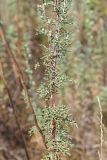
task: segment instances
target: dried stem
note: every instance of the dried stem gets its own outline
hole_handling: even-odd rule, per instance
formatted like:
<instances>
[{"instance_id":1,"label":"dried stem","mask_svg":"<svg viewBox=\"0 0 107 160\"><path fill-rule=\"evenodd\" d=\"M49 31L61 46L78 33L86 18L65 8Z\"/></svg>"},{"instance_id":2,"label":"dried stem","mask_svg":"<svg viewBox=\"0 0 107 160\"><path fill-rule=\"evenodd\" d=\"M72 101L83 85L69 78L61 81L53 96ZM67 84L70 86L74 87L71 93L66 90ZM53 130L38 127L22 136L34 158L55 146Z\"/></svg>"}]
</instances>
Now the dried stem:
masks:
<instances>
[{"instance_id":1,"label":"dried stem","mask_svg":"<svg viewBox=\"0 0 107 160\"><path fill-rule=\"evenodd\" d=\"M45 140L45 138L40 127L39 127L35 113L35 112L31 103L28 90L26 85L26 81L23 75L23 74L22 70L21 70L19 65L16 60L12 51L8 43L4 33L3 28L4 27L0 26L0 36L3 42L6 49L7 53L10 57L18 72L19 76L20 79L24 90L26 95L27 103L28 104L33 116L35 123L36 127L38 130L42 138L45 148L47 148Z\"/></svg>"},{"instance_id":2,"label":"dried stem","mask_svg":"<svg viewBox=\"0 0 107 160\"><path fill-rule=\"evenodd\" d=\"M101 104L100 99L98 96L97 99L99 104L100 114L100 151L99 156L100 160L103 160L103 119L102 108Z\"/></svg>"},{"instance_id":3,"label":"dried stem","mask_svg":"<svg viewBox=\"0 0 107 160\"><path fill-rule=\"evenodd\" d=\"M26 155L27 160L31 160L30 159L27 149L26 141L24 137L23 132L18 119L17 114L16 107L12 99L11 94L8 87L7 83L5 79L3 71L3 67L1 63L0 64L1 77L2 79L7 92L9 98L10 104L13 110L14 115L18 128L20 132L20 134L22 138L22 142L23 142Z\"/></svg>"}]
</instances>

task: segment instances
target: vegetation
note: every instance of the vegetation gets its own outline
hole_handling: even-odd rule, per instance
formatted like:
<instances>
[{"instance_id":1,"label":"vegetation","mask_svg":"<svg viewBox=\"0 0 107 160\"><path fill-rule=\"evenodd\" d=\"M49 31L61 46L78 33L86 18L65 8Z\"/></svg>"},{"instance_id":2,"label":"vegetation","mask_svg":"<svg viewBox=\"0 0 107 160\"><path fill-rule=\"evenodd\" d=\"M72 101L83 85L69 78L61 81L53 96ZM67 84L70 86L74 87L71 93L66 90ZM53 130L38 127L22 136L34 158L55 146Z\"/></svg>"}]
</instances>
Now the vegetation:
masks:
<instances>
[{"instance_id":1,"label":"vegetation","mask_svg":"<svg viewBox=\"0 0 107 160\"><path fill-rule=\"evenodd\" d=\"M40 160L107 160L107 155L106 131L107 123L107 110L106 106L107 102L107 33L107 4L106 0L76 0L36 0L38 1L30 0L12 0L1 0L0 11L0 147L0 159L3 160L9 159L10 160L25 160L23 159L31 160L35 159Z\"/></svg>"}]
</instances>

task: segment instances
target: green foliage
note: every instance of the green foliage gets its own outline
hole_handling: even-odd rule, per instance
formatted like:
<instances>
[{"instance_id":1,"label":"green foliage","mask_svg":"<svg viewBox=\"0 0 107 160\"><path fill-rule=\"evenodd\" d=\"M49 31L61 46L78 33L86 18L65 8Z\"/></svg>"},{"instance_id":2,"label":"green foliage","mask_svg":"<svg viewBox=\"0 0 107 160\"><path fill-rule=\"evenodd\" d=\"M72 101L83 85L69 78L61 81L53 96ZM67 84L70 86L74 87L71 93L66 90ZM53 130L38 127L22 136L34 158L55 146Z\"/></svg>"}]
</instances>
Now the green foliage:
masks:
<instances>
[{"instance_id":1,"label":"green foliage","mask_svg":"<svg viewBox=\"0 0 107 160\"><path fill-rule=\"evenodd\" d=\"M53 1L49 0L51 1L44 1L44 3L40 5L38 5L38 14L40 18L41 16L40 26L38 29L38 35L45 35L43 36L48 38L48 42L46 45L42 43L40 46L41 46L43 52L43 56L41 60L45 67L45 73L43 81L38 89L38 93L41 100L41 97L47 104L47 106L42 109L41 112L38 117L39 122L41 126L42 131L45 136L47 146L49 149L48 153L42 158L47 160L50 159L56 160L58 155L59 156L69 154L70 148L73 146L72 141L69 140L70 136L69 134L69 130L70 124L74 124L75 122L70 119L69 113L67 108L69 107L65 106L61 106L57 105L55 100L55 105L53 109L50 105L50 101L52 92L52 87L54 82L55 88L55 97L62 92L62 88L64 88L64 86L69 84L73 82L72 78L71 80L71 75L67 74L67 58L69 53L71 54L73 50L72 44L74 43L75 36L75 32L73 31L77 31L77 26L75 23L75 17L71 12L71 7L73 11L73 0L61 1L56 5ZM56 125L55 135L55 139L53 141L52 134L53 124L52 126L53 119L55 121ZM47 12L47 7L53 14L50 16Z\"/></svg>"},{"instance_id":2,"label":"green foliage","mask_svg":"<svg viewBox=\"0 0 107 160\"><path fill-rule=\"evenodd\" d=\"M72 6L72 2L71 1L67 1L67 4L63 4L66 2L62 1L59 6L55 7L53 1L45 1L46 4L40 5L38 7L40 12L38 13L41 15L43 24L41 25L40 26L38 33L39 34L43 34L48 37L48 42L49 46L45 46L42 44L41 46L43 50L44 56L45 57L42 57L43 64L47 67L46 68L44 79L45 85L43 82L41 85L38 90L39 93L41 98L45 97L46 98L50 96L52 82L51 79L51 75L52 71L50 65L51 67L51 62L53 58L52 55L53 49L55 46L57 54L56 55L57 62L56 69L55 83L57 90L56 88L56 92L61 89L62 86L64 86L64 84L72 81L70 76L68 75L66 75L67 69L67 64L66 62L68 54L69 52L71 55L72 49L72 36L74 41L73 32L73 22L76 22L72 19L74 19L72 15L67 16L67 13L70 12L70 7ZM57 35L55 29L56 24L56 20L55 19L51 17L51 18L46 17L44 9L44 6L50 5L51 4L54 8L54 9L56 13L58 9L59 17L59 22L60 22L57 27L58 27L59 32ZM46 2L50 2L48 3L46 3ZM71 28L71 30L68 29ZM49 30L47 29L50 28ZM47 84L48 81L48 86Z\"/></svg>"},{"instance_id":3,"label":"green foliage","mask_svg":"<svg viewBox=\"0 0 107 160\"><path fill-rule=\"evenodd\" d=\"M68 108L64 106L55 106L54 110L50 107L46 107L43 109L42 110L42 114L41 114L39 119L42 121L40 122L42 130L45 135L47 141L46 142L49 149L49 151L45 157L42 159L48 159L50 157L54 157L57 155L64 155L62 156L69 154L71 146L72 148L73 146L71 138L70 140L69 129L70 125L72 125L76 124L71 118L69 114ZM51 132L52 128L51 129L52 124L51 124L53 119L55 119L57 125L56 126L57 130L56 131L56 136L55 141L52 140L52 136ZM57 158L53 158L55 159Z\"/></svg>"},{"instance_id":4,"label":"green foliage","mask_svg":"<svg viewBox=\"0 0 107 160\"><path fill-rule=\"evenodd\" d=\"M36 132L36 127L34 126L35 127L31 127L29 131L29 136L31 136L35 134Z\"/></svg>"}]
</instances>

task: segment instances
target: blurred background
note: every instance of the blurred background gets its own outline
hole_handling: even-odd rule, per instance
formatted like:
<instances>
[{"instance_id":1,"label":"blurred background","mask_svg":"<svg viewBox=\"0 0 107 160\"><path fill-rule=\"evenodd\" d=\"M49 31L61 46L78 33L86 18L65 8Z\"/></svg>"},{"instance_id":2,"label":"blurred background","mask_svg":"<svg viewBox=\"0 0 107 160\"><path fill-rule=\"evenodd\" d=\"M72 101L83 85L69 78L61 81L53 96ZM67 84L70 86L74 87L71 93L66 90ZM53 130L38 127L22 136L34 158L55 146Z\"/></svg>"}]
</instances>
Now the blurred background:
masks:
<instances>
[{"instance_id":1,"label":"blurred background","mask_svg":"<svg viewBox=\"0 0 107 160\"><path fill-rule=\"evenodd\" d=\"M0 78L0 160L26 160L26 155L28 160L39 160L44 150L43 143L38 132L35 135L29 136L29 130L34 124L31 112L27 106L20 79L17 69L7 53L9 49L12 51L22 72L30 94L32 105L40 104L42 106L44 105L44 101L39 101L36 92L44 76L45 66L42 64L41 59L43 54L39 44L47 44L47 38L42 35L36 35L36 30L41 23L36 8L37 4L41 4L41 0L0 0L0 61L1 65L0 72L1 73ZM102 153L103 158L100 160L107 160L107 0L77 0L73 2L72 14L75 17L74 21L73 38L74 42L72 48L72 53L69 54L67 58L67 63L65 67L67 67L67 72L72 78L73 82L65 87L63 91L63 96L58 99L59 103L62 102L70 107L73 119L77 122L79 128L73 127L71 129L71 135L74 145L69 156L65 160L99 160L99 153L101 149L101 110L99 106L99 102L97 97L99 97L102 110L103 120L103 124L102 128L103 132ZM50 15L50 8L47 9ZM35 69L37 63L39 67ZM12 98L12 102L10 102L11 96Z\"/></svg>"}]
</instances>

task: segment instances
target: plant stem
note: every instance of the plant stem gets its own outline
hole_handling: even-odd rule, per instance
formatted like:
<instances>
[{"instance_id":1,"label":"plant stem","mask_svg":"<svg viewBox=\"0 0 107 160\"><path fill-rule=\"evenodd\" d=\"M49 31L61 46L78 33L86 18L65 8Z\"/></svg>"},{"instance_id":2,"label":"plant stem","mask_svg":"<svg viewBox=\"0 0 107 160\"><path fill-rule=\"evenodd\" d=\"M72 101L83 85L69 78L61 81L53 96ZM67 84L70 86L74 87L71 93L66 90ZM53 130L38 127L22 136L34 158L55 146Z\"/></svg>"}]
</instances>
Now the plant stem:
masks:
<instances>
[{"instance_id":1,"label":"plant stem","mask_svg":"<svg viewBox=\"0 0 107 160\"><path fill-rule=\"evenodd\" d=\"M99 104L100 114L100 151L99 156L100 160L103 160L103 119L102 108L101 104L100 99L98 96L97 99Z\"/></svg>"},{"instance_id":2,"label":"plant stem","mask_svg":"<svg viewBox=\"0 0 107 160\"><path fill-rule=\"evenodd\" d=\"M12 99L8 86L4 76L3 69L3 67L1 63L0 63L1 77L3 81L5 88L6 88L10 103L11 106L13 110L14 116L16 120L17 125L20 132L20 134L22 138L22 142L23 142L26 155L27 160L30 160L29 154L28 153L26 141L24 137L22 129L19 122L17 114L16 107Z\"/></svg>"},{"instance_id":3,"label":"plant stem","mask_svg":"<svg viewBox=\"0 0 107 160\"><path fill-rule=\"evenodd\" d=\"M42 132L41 128L40 128L36 117L35 112L33 108L32 104L30 100L29 93L26 85L26 81L23 75L23 74L22 70L21 70L19 65L16 60L12 51L8 43L3 30L2 26L0 26L0 36L2 40L2 42L3 42L6 49L7 53L10 57L18 72L19 77L21 81L22 85L26 95L27 102L32 113L35 123L35 125L39 132L42 138L45 148L47 148L45 140L45 137Z\"/></svg>"},{"instance_id":4,"label":"plant stem","mask_svg":"<svg viewBox=\"0 0 107 160\"><path fill-rule=\"evenodd\" d=\"M51 91L50 104L51 108L54 108L55 106L55 84L56 70L56 59L57 55L56 46L54 46L52 58L51 64L52 76L51 78L52 84L51 88L52 87ZM55 141L56 131L56 122L54 118L53 117L52 124L52 137ZM58 37L59 31L59 15L57 11L56 12L57 17L56 20L56 27L55 29L56 35L54 35ZM58 4L59 6L59 1L58 0L54 0L55 7L57 7Z\"/></svg>"}]
</instances>

